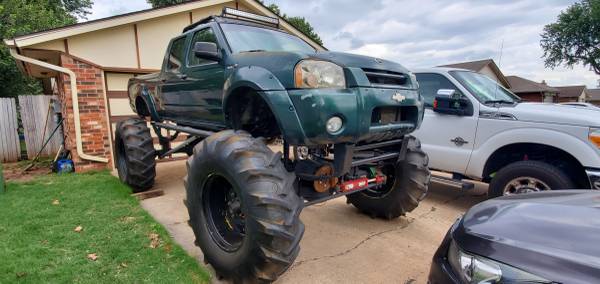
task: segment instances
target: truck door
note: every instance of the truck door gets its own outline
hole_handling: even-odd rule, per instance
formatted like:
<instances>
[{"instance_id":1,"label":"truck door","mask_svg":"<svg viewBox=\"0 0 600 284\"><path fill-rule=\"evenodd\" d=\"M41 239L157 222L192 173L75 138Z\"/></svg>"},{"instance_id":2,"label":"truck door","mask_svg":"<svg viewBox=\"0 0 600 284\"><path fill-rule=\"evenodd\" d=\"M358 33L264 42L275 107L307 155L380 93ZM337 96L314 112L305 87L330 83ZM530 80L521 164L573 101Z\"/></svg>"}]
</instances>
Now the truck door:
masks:
<instances>
[{"instance_id":1,"label":"truck door","mask_svg":"<svg viewBox=\"0 0 600 284\"><path fill-rule=\"evenodd\" d=\"M195 105L194 119L209 126L212 125L224 126L224 116L222 108L223 90L225 80L224 73L225 69L223 64L217 61L200 58L196 57L194 53L193 48L197 42L211 42L220 45L211 26L197 31L193 34L188 51L186 67L187 81L186 88L189 94L190 104Z\"/></svg>"},{"instance_id":2,"label":"truck door","mask_svg":"<svg viewBox=\"0 0 600 284\"><path fill-rule=\"evenodd\" d=\"M420 129L412 134L421 140L423 150L430 156L429 166L433 169L442 170L461 174L465 173L474 145L478 121L478 108L474 105L475 110L473 115L467 116L461 116L449 114L441 114L433 111L433 102L439 89L455 90L457 95L464 96L463 91L446 77L440 74L432 73L421 73L416 75L419 85L421 94L425 100L426 106L424 118Z\"/></svg>"},{"instance_id":3,"label":"truck door","mask_svg":"<svg viewBox=\"0 0 600 284\"><path fill-rule=\"evenodd\" d=\"M160 99L159 104L162 106L159 114L166 119L184 119L193 113L193 109L189 104L186 98L186 94L185 87L187 76L184 72L184 68L186 43L187 36L183 36L172 40L169 47L169 51L166 55L161 76Z\"/></svg>"}]
</instances>

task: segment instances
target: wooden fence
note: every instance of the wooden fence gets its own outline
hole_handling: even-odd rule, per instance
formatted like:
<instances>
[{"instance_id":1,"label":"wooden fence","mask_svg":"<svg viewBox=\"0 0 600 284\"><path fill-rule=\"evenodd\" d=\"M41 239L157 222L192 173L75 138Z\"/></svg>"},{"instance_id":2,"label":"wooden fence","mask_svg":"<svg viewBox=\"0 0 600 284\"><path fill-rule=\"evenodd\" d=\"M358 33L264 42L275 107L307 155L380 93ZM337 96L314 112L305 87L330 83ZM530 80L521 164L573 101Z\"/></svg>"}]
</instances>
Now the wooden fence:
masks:
<instances>
[{"instance_id":1,"label":"wooden fence","mask_svg":"<svg viewBox=\"0 0 600 284\"><path fill-rule=\"evenodd\" d=\"M42 95L35 95L31 96L18 96L19 101L20 111L28 159L33 159L40 150L45 142L50 136L57 125L54 110L50 103L57 97ZM41 153L42 158L55 155L59 150L62 140L62 133L57 132L52 137L48 144Z\"/></svg>"},{"instance_id":2,"label":"wooden fence","mask_svg":"<svg viewBox=\"0 0 600 284\"><path fill-rule=\"evenodd\" d=\"M21 150L18 132L18 122L15 99L13 98L0 98L0 162L13 162L19 159Z\"/></svg>"}]
</instances>

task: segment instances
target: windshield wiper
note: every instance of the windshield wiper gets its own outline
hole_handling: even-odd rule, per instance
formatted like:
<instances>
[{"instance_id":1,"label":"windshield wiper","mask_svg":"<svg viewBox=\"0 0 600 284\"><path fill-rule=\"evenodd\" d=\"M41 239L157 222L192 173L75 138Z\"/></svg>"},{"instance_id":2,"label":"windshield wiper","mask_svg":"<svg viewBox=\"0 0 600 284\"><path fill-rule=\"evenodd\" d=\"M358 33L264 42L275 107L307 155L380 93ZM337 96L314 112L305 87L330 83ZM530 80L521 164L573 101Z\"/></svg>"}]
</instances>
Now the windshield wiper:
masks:
<instances>
[{"instance_id":1,"label":"windshield wiper","mask_svg":"<svg viewBox=\"0 0 600 284\"><path fill-rule=\"evenodd\" d=\"M248 53L261 52L266 52L266 50L260 49L255 49L257 50L252 50L242 51L243 53L248 52Z\"/></svg>"},{"instance_id":2,"label":"windshield wiper","mask_svg":"<svg viewBox=\"0 0 600 284\"><path fill-rule=\"evenodd\" d=\"M513 104L517 103L515 101L505 100L488 100L483 103L485 104Z\"/></svg>"}]
</instances>

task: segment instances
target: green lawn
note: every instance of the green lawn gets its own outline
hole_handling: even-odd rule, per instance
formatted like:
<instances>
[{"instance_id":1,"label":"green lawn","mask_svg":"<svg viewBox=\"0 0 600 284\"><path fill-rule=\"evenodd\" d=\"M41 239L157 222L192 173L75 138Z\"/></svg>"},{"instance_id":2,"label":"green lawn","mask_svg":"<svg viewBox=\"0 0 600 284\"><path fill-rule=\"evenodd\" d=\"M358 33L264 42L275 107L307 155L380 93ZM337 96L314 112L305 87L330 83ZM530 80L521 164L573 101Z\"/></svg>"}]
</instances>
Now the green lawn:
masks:
<instances>
[{"instance_id":1,"label":"green lawn","mask_svg":"<svg viewBox=\"0 0 600 284\"><path fill-rule=\"evenodd\" d=\"M210 275L168 237L166 230L149 216L140 206L137 200L131 196L128 188L106 172L94 173L42 177L29 182L17 183L8 183L6 194L0 194L0 283L26 282L31 283L72 283L136 283L140 282L159 283L207 283ZM95 261L90 259L90 253L97 256ZM83 229L79 232L74 231L79 225Z\"/></svg>"}]
</instances>

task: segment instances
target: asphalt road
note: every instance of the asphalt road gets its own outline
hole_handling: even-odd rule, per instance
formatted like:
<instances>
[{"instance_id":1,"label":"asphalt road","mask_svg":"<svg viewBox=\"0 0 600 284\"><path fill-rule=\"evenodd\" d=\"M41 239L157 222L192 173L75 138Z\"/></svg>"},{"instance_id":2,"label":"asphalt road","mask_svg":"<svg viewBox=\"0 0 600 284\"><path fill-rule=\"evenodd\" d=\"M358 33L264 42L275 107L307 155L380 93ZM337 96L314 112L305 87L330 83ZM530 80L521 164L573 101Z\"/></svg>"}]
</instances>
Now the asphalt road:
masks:
<instances>
[{"instance_id":1,"label":"asphalt road","mask_svg":"<svg viewBox=\"0 0 600 284\"><path fill-rule=\"evenodd\" d=\"M473 205L485 200L486 186L482 184L476 184L476 189L465 191L438 184L432 184L428 196L417 209L406 216L390 221L371 218L360 213L352 205L347 205L344 198L340 198L304 209L300 217L306 226L305 234L301 244L301 252L293 265L276 283L426 283L433 254L449 228L457 217ZM188 214L182 202L185 194L182 180L185 175L185 161L158 163L156 189L163 189L166 195L142 201L142 206L164 225L176 241L203 265L202 251L193 244L194 236L187 224Z\"/></svg>"}]
</instances>

